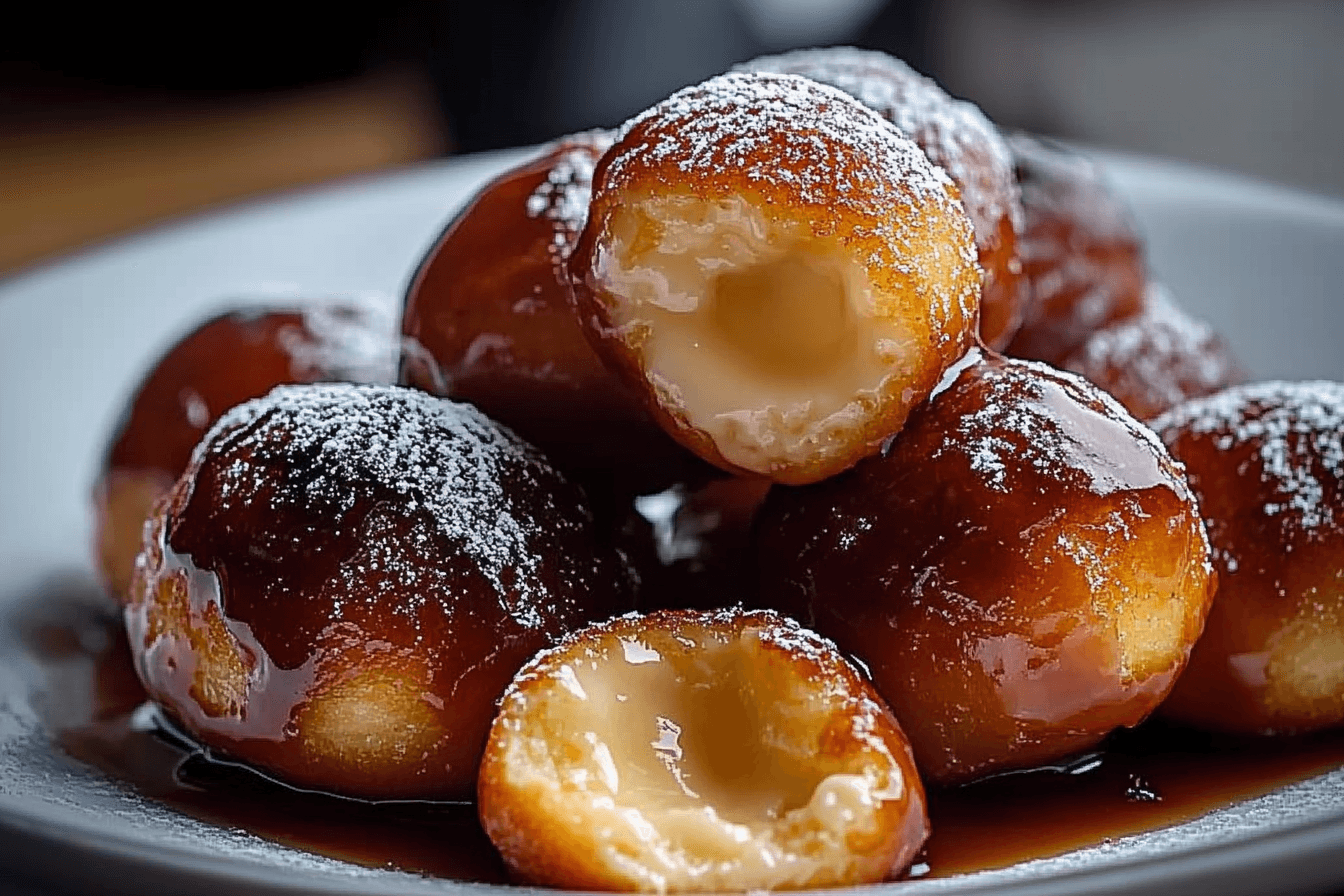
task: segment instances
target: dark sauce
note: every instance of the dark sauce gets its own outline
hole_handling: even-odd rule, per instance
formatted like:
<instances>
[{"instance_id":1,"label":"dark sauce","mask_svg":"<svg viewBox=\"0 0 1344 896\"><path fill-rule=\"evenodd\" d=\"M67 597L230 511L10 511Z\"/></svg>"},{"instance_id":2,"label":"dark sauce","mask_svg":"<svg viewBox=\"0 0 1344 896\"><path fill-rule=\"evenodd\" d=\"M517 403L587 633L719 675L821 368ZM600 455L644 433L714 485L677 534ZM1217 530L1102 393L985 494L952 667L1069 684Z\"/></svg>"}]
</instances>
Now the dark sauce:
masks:
<instances>
[{"instance_id":1,"label":"dark sauce","mask_svg":"<svg viewBox=\"0 0 1344 896\"><path fill-rule=\"evenodd\" d=\"M64 707L53 725L57 742L70 756L187 815L224 827L241 828L280 844L364 865L474 882L506 883L506 871L481 829L472 805L435 803L369 803L292 789L241 766L214 759L174 731L144 700L117 616L85 606L79 619L43 626L26 639L40 659L68 667L73 656L84 659L86 699L57 701ZM1292 739L1265 740L1228 739L1149 722L1138 730L1117 733L1102 749L1055 768L1003 775L969 785L930 793L932 837L912 873L918 876L939 877L1001 867L1095 845L1115 838L1185 822L1210 811L1344 765L1344 732Z\"/></svg>"}]
</instances>

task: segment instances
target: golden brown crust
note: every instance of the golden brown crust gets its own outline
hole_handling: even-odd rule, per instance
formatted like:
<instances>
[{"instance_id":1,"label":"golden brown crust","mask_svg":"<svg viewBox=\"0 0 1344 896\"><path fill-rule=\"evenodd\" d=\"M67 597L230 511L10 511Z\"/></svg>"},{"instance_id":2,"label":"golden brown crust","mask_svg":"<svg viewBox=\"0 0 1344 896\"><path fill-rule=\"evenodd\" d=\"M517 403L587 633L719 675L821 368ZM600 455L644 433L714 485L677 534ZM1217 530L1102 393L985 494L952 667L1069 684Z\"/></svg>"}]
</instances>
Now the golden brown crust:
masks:
<instances>
[{"instance_id":1,"label":"golden brown crust","mask_svg":"<svg viewBox=\"0 0 1344 896\"><path fill-rule=\"evenodd\" d=\"M980 278L969 224L948 178L885 120L838 91L795 76L737 73L684 90L629 122L595 172L591 215L571 261L576 301L588 335L605 360L630 383L666 430L697 454L724 469L794 483L817 481L874 452L973 339ZM863 358L876 372L829 405L819 406L814 381L803 381L783 399L759 399L751 390L757 369L709 346L697 364L725 363L711 388L725 391L722 406L705 415L693 408L709 391L653 358L655 342L677 339L677 352L701 351L701 344L666 321L714 311L722 278L787 256L803 250L846 286L844 314L890 327L890 333L861 330L855 347L840 354L845 359ZM682 245L683 234L710 242L701 256L702 282L678 292L675 267L699 251ZM765 304L759 329L787 329L786 306ZM706 271L705 257L719 251L746 259ZM728 221L745 236L718 235Z\"/></svg>"},{"instance_id":2,"label":"golden brown crust","mask_svg":"<svg viewBox=\"0 0 1344 896\"><path fill-rule=\"evenodd\" d=\"M406 388L327 385L281 388L231 411L213 428L149 526L125 623L145 690L204 744L295 785L368 798L454 799L469 796L496 699L525 659L566 631L631 606L629 571L598 537L581 494L518 439L471 408Z\"/></svg>"},{"instance_id":3,"label":"golden brown crust","mask_svg":"<svg viewBox=\"0 0 1344 896\"><path fill-rule=\"evenodd\" d=\"M1184 723L1219 731L1262 734L1307 732L1344 725L1344 384L1325 382L1268 382L1239 386L1180 404L1152 424L1187 470L1206 521L1220 584L1204 633L1162 712Z\"/></svg>"},{"instance_id":4,"label":"golden brown crust","mask_svg":"<svg viewBox=\"0 0 1344 896\"><path fill-rule=\"evenodd\" d=\"M573 634L527 663L504 697L482 765L478 800L483 824L520 882L598 890L709 891L812 887L877 881L905 869L928 834L923 795L900 727L866 682L826 641L772 612L674 611L620 617ZM783 802L732 806L735 797L761 798L760 786L794 792ZM724 740L695 726L715 726L760 740L750 743ZM725 701L746 700L736 713L701 709ZM660 759L641 769L637 753L653 749ZM640 675L661 675L653 691L641 690ZM648 727L627 732L627 722Z\"/></svg>"},{"instance_id":5,"label":"golden brown crust","mask_svg":"<svg viewBox=\"0 0 1344 896\"><path fill-rule=\"evenodd\" d=\"M954 99L931 79L924 77L903 62L883 52L842 46L796 50L778 55L760 57L737 67L742 70L775 72L800 75L840 89L883 116L922 148L933 163L946 171L956 186L974 228L979 262L985 276L980 307L980 337L990 348L1001 349L1008 344L1021 323L1026 286L1015 247L1022 228L1022 216L1011 151L992 122L974 104Z\"/></svg>"},{"instance_id":6,"label":"golden brown crust","mask_svg":"<svg viewBox=\"0 0 1344 896\"><path fill-rule=\"evenodd\" d=\"M1177 467L1153 435L1108 397L1071 375L1033 364L991 358L970 366L916 414L887 450L839 478L802 490L772 490L758 522L761 599L797 615L866 663L913 743L922 774L939 783L961 782L989 772L1038 764L1097 743L1116 726L1137 724L1169 690L1200 630L1211 595L1208 549L1195 500Z\"/></svg>"}]
</instances>

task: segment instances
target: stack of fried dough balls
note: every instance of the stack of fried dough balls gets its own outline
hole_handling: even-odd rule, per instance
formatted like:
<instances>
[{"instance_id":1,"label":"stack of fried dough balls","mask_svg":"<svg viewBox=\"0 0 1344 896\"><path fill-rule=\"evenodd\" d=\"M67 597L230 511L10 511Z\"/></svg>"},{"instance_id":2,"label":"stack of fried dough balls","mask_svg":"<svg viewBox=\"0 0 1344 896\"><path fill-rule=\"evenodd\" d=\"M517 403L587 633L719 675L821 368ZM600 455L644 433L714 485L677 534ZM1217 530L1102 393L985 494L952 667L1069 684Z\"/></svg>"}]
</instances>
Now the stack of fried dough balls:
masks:
<instances>
[{"instance_id":1,"label":"stack of fried dough balls","mask_svg":"<svg viewBox=\"0 0 1344 896\"><path fill-rule=\"evenodd\" d=\"M1244 636L1234 602L1211 648L1196 647L1221 577L1234 583L1250 551L1200 511L1209 483L1230 493L1229 444L1298 399L1247 397L1242 418L1180 408L1242 376L1229 350L1148 279L1137 229L1095 169L1052 145L1002 136L987 118L888 56L843 48L766 57L676 93L614 130L574 135L541 149L485 186L445 229L410 282L400 329L400 386L285 385L218 418L149 519L124 610L138 669L150 693L183 729L217 752L299 786L370 799L477 799L483 825L519 882L586 889L743 890L870 883L903 875L929 835L925 790L1063 759L1147 718L1176 687L1168 715L1208 727L1229 667L1263 683L1251 730L1300 731L1334 724L1336 626L1304 622L1337 571L1338 526L1278 533L1310 560L1284 573L1298 596L1269 640ZM1319 463L1338 462L1320 409L1309 412ZM1338 494L1323 485L1316 515L1341 513ZM1256 505L1296 507L1303 490ZM1194 490L1168 446L1197 474Z\"/></svg>"},{"instance_id":2,"label":"stack of fried dough balls","mask_svg":"<svg viewBox=\"0 0 1344 896\"><path fill-rule=\"evenodd\" d=\"M833 89L793 75L741 71L684 90L627 123L593 169L589 215L566 266L578 319L598 357L680 444L726 472L778 483L757 519L760 600L814 625L871 669L878 693L896 709L924 776L942 784L1047 761L1096 744L1117 726L1138 724L1168 692L1203 623L1211 593L1207 544L1192 495L1160 442L1115 403L1077 377L972 351L980 311L976 232L960 203L958 186L883 117ZM521 880L576 886L669 889L743 886L741 857L779 815L758 816L731 838L723 821L686 829L680 813L737 813L704 755L631 752L619 729L673 752L687 742L661 738L685 719L657 716L672 728L653 728L631 668L664 656L665 624L652 616L644 629L627 622L542 658L520 677L494 729L481 786L482 819ZM760 488L691 491L696 526L717 500L724 520L760 501ZM948 544L946 578L977 569L979 584L937 605L934 545ZM928 589L927 614L898 624L917 582ZM662 767L677 796L649 801L649 775ZM933 449L962 423L976 431L939 459ZM632 701L635 714L618 727L573 721L603 710L624 719ZM852 863L830 882L881 879L900 868L854 878ZM756 885L806 885L782 870ZM1034 569L1055 563L1048 589L1036 588ZM998 644L998 666L974 649L976 643ZM918 654L926 666L897 671L902 657ZM1002 563L974 564L995 543ZM671 521L672 548L688 515L680 512ZM994 448L997 472L976 468ZM744 666L731 673L746 682L759 674ZM1016 215L1001 205L1007 234ZM956 638L973 625L981 638Z\"/></svg>"}]
</instances>

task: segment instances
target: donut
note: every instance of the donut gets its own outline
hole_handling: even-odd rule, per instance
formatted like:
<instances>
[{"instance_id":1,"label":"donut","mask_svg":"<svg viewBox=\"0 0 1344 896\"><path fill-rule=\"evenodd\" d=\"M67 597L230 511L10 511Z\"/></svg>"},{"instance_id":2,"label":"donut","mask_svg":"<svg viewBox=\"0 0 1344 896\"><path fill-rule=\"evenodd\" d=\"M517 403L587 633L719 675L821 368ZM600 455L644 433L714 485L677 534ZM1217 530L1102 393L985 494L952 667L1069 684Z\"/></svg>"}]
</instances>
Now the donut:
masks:
<instances>
[{"instance_id":1,"label":"donut","mask_svg":"<svg viewBox=\"0 0 1344 896\"><path fill-rule=\"evenodd\" d=\"M1113 322L1093 332L1081 347L1062 359L1061 368L1080 374L1112 395L1136 417L1147 421L1186 399L1206 395L1245 381L1244 373L1226 343L1205 322L1195 319L1175 304L1166 288L1151 283L1145 291L1142 308L1137 314Z\"/></svg>"},{"instance_id":2,"label":"donut","mask_svg":"<svg viewBox=\"0 0 1344 896\"><path fill-rule=\"evenodd\" d=\"M1180 404L1151 423L1186 469L1206 520L1219 586L1210 615L1187 668L1162 707L1164 716L1195 727L1239 734L1286 734L1310 732L1344 725L1344 384L1333 382L1267 382L1239 386Z\"/></svg>"},{"instance_id":3,"label":"donut","mask_svg":"<svg viewBox=\"0 0 1344 896\"><path fill-rule=\"evenodd\" d=\"M132 395L104 454L94 490L97 568L107 590L120 601L126 597L145 522L155 501L168 490L186 467L196 444L220 415L241 402L261 396L278 384L331 380L392 382L396 352L390 324L375 305L345 303L296 308L261 308L230 311L211 318L177 341L154 365Z\"/></svg>"},{"instance_id":4,"label":"donut","mask_svg":"<svg viewBox=\"0 0 1344 896\"><path fill-rule=\"evenodd\" d=\"M125 618L132 653L146 690L182 728L211 750L295 786L369 799L461 799L471 797L495 702L523 662L564 633L631 607L630 577L621 559L597 538L581 491L567 482L532 448L473 408L407 388L333 384L280 387L227 413L212 428L149 524Z\"/></svg>"},{"instance_id":5,"label":"donut","mask_svg":"<svg viewBox=\"0 0 1344 896\"><path fill-rule=\"evenodd\" d=\"M924 793L900 727L868 683L827 641L774 613L673 611L625 616L581 630L529 662L510 686L493 725L481 770L478 807L483 825L519 882L584 890L668 892L794 889L876 882L905 870L928 835Z\"/></svg>"},{"instance_id":6,"label":"donut","mask_svg":"<svg viewBox=\"0 0 1344 896\"><path fill-rule=\"evenodd\" d=\"M933 163L945 170L957 187L974 230L979 263L984 273L980 311L980 336L990 348L1003 349L1020 326L1025 288L1016 246L1022 226L1022 215L1011 151L993 123L972 103L954 99L931 79L922 76L904 62L883 52L843 46L795 50L779 55L763 56L741 65L740 69L800 75L840 89L889 120L923 149Z\"/></svg>"},{"instance_id":7,"label":"donut","mask_svg":"<svg viewBox=\"0 0 1344 896\"><path fill-rule=\"evenodd\" d=\"M730 472L797 484L824 479L874 452L974 339L980 280L971 228L949 178L889 122L834 88L792 75L730 73L678 92L630 121L596 167L589 217L570 262L577 306L589 339L671 435L706 460Z\"/></svg>"},{"instance_id":8,"label":"donut","mask_svg":"<svg viewBox=\"0 0 1344 896\"><path fill-rule=\"evenodd\" d=\"M621 493L651 493L670 486L698 465L693 456L661 431L629 389L594 354L572 309L564 263L586 219L593 165L612 140L609 132L593 131L567 137L544 148L487 184L446 228L419 267L406 294L401 330L408 341L402 364L401 382L474 404L542 450L564 473L589 485L599 481Z\"/></svg>"},{"instance_id":9,"label":"donut","mask_svg":"<svg viewBox=\"0 0 1344 896\"><path fill-rule=\"evenodd\" d=\"M1024 213L1024 230L1017 249L1028 285L1022 326L1005 351L1010 355L1058 365L1098 328L1138 313L1142 305L1146 278L1144 246L1128 206L1116 195L1096 163L1056 143L1022 134L1009 135Z\"/></svg>"},{"instance_id":10,"label":"donut","mask_svg":"<svg viewBox=\"0 0 1344 896\"><path fill-rule=\"evenodd\" d=\"M990 356L971 360L907 424L882 453L829 482L796 489L772 488L756 522L760 600L800 619L864 663L907 734L926 783L959 784L990 773L1040 765L1095 745L1116 727L1136 725L1158 705L1182 669L1202 625L1212 593L1208 546L1195 499L1179 469L1155 435L1087 381L1040 364Z\"/></svg>"}]
</instances>

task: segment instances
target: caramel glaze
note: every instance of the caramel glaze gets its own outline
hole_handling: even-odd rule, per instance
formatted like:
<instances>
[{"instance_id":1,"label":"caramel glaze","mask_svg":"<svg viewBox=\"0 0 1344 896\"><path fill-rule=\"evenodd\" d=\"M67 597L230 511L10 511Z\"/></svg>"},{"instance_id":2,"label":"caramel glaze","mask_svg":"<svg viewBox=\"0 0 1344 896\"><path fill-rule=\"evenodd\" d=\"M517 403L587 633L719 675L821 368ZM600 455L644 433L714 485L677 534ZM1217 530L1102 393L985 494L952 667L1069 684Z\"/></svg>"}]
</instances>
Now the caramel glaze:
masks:
<instances>
[{"instance_id":1,"label":"caramel glaze","mask_svg":"<svg viewBox=\"0 0 1344 896\"><path fill-rule=\"evenodd\" d=\"M293 790L238 766L214 762L183 739L133 724L133 715L144 700L118 620L92 603L63 601L26 640L43 670L87 699L44 701L55 741L68 755L185 814L220 826L241 827L277 843L352 862L467 881L505 883L505 870L479 827L473 807L465 804L368 803ZM1212 736L1150 722L1138 729L1113 736L1100 750L1070 767L1005 775L955 789L929 791L932 836L911 874L938 877L996 868L1098 844L1109 839L1184 822L1216 809L1344 765L1344 730L1293 739L1250 739ZM76 660L83 683L75 682L71 659Z\"/></svg>"},{"instance_id":2,"label":"caramel glaze","mask_svg":"<svg viewBox=\"0 0 1344 896\"><path fill-rule=\"evenodd\" d=\"M127 610L126 621L146 685L185 727L211 744L294 783L371 799L396 799L430 794L443 799L469 798L496 700L523 662L565 632L630 608L632 581L621 557L596 537L583 495L527 447L473 410L406 389L324 386L278 390L223 417L147 528L141 567L145 581ZM366 705L378 705L382 720L367 724Z\"/></svg>"},{"instance_id":3,"label":"caramel glaze","mask_svg":"<svg viewBox=\"0 0 1344 896\"><path fill-rule=\"evenodd\" d=\"M377 378L373 370L363 368L364 359L339 344L338 334L317 332L300 309L238 309L212 318L182 338L154 364L126 407L106 451L94 492L101 567L107 586L122 599L128 593L141 528L155 500L168 491L189 462L194 448L211 425L228 409L284 383ZM333 327L353 332L364 325L360 308L333 305L327 310Z\"/></svg>"},{"instance_id":4,"label":"caramel glaze","mask_svg":"<svg viewBox=\"0 0 1344 896\"><path fill-rule=\"evenodd\" d=\"M705 473L695 459L660 430L627 388L607 370L591 348L571 304L562 266L586 214L590 167L611 140L599 131L568 137L489 183L445 230L416 273L405 300L402 333L434 361L430 366L414 354L403 356L401 382L436 392L435 377L442 377L448 396L472 403L543 450L558 468L591 490L625 493L657 492L686 476Z\"/></svg>"},{"instance_id":5,"label":"caramel glaze","mask_svg":"<svg viewBox=\"0 0 1344 896\"><path fill-rule=\"evenodd\" d=\"M828 481L803 489L772 489L756 519L760 597L813 627L867 664L879 691L902 721L925 779L943 784L964 783L991 773L1039 765L1093 747L1115 728L1135 725L1154 709L1184 664L1211 597L1204 536L1196 504L1174 464L1152 435L1086 383L1040 365L992 356L966 366L944 391L918 409L881 454Z\"/></svg>"}]
</instances>

